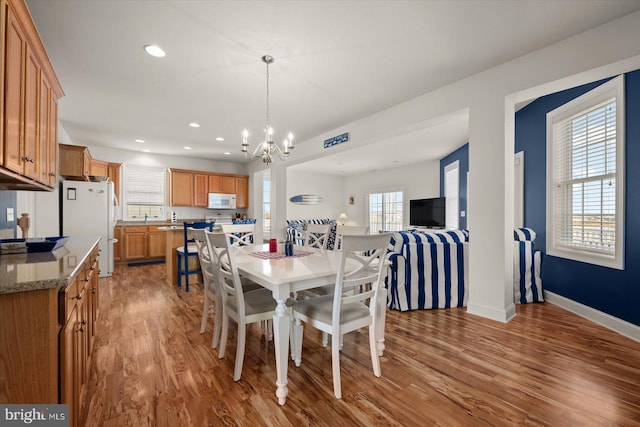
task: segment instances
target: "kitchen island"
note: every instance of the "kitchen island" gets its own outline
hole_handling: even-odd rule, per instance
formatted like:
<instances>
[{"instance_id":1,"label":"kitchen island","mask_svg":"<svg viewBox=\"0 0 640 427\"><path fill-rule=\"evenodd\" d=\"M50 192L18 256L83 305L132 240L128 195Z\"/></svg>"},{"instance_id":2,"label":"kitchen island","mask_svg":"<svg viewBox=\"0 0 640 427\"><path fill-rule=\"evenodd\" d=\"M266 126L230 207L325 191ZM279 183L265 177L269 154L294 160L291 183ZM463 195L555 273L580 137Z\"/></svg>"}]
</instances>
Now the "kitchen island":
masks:
<instances>
[{"instance_id":1,"label":"kitchen island","mask_svg":"<svg viewBox=\"0 0 640 427\"><path fill-rule=\"evenodd\" d=\"M96 329L99 295L98 266L99 250L98 245L100 237L93 238L71 238L61 247L51 252L0 255L0 403L25 404L43 404L64 403L69 405L70 426L77 425L83 387L88 379L89 360Z\"/></svg>"}]
</instances>

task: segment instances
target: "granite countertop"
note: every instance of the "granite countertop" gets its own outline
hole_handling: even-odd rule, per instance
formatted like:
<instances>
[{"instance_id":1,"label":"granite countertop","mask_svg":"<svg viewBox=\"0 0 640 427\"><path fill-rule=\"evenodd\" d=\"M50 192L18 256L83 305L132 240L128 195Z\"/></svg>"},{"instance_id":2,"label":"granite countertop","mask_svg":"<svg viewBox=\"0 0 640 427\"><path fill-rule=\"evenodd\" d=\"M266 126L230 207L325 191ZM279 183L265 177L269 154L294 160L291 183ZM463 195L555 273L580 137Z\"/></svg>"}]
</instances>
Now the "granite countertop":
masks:
<instances>
[{"instance_id":1,"label":"granite countertop","mask_svg":"<svg viewBox=\"0 0 640 427\"><path fill-rule=\"evenodd\" d=\"M99 242L99 236L94 238L71 238L61 247L51 252L28 253L18 254L6 254L0 255L0 295L4 294L51 288L62 288L69 284L82 266L92 249Z\"/></svg>"}]
</instances>

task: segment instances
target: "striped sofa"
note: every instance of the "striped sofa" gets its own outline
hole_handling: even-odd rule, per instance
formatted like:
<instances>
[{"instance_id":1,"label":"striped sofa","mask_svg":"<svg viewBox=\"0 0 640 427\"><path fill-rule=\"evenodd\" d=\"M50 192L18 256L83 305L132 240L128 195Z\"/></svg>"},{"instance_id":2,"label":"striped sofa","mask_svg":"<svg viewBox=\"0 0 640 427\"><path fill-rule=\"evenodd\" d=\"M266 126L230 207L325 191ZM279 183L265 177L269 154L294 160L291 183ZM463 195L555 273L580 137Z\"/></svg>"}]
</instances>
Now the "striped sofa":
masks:
<instances>
[{"instance_id":1,"label":"striped sofa","mask_svg":"<svg viewBox=\"0 0 640 427\"><path fill-rule=\"evenodd\" d=\"M468 297L468 232L464 230L433 231L429 230L397 232L392 234L389 247L391 266L386 281L388 291L387 304L390 309L405 311L420 309L428 309L458 307L466 306Z\"/></svg>"},{"instance_id":2,"label":"striped sofa","mask_svg":"<svg viewBox=\"0 0 640 427\"><path fill-rule=\"evenodd\" d=\"M306 228L306 224L330 224L329 233L327 241L327 249L333 249L336 238L336 220L326 219L304 219L300 220L287 220L287 226L285 232L286 239L293 242L298 245L302 245L304 242L304 231Z\"/></svg>"},{"instance_id":3,"label":"striped sofa","mask_svg":"<svg viewBox=\"0 0 640 427\"><path fill-rule=\"evenodd\" d=\"M542 253L535 250L534 242L537 234L532 229L526 228L519 228L514 230L514 301L518 304L544 301L541 274Z\"/></svg>"}]
</instances>

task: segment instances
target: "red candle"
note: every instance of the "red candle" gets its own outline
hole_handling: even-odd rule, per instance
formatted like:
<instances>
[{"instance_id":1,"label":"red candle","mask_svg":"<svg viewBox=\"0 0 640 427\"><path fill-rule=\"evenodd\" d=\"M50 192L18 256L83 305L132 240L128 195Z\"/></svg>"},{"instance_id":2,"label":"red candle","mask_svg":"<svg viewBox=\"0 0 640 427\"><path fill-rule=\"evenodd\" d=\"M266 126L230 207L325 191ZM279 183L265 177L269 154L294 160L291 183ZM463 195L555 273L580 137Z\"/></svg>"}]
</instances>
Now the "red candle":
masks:
<instances>
[{"instance_id":1,"label":"red candle","mask_svg":"<svg viewBox=\"0 0 640 427\"><path fill-rule=\"evenodd\" d=\"M277 241L275 238L271 238L269 242L269 251L272 252L272 253L277 251Z\"/></svg>"}]
</instances>

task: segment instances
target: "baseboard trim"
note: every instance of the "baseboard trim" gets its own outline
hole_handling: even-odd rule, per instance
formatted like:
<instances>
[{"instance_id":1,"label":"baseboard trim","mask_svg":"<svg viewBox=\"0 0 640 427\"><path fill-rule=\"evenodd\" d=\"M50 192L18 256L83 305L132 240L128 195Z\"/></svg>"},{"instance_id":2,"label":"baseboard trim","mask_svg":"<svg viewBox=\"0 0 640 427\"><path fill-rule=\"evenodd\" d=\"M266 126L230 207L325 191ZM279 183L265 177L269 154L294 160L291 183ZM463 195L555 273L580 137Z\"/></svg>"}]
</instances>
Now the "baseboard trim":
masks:
<instances>
[{"instance_id":1,"label":"baseboard trim","mask_svg":"<svg viewBox=\"0 0 640 427\"><path fill-rule=\"evenodd\" d=\"M544 290L544 296L546 301L553 304L593 322L613 331L618 333L635 341L640 342L640 326L635 325L595 309L569 299L560 295Z\"/></svg>"},{"instance_id":2,"label":"baseboard trim","mask_svg":"<svg viewBox=\"0 0 640 427\"><path fill-rule=\"evenodd\" d=\"M472 303L467 303L467 313L480 316L486 318L504 323L507 323L515 317L515 305L511 304L503 310L501 310L491 307L484 306Z\"/></svg>"}]
</instances>

